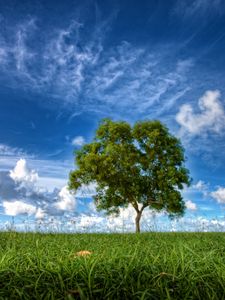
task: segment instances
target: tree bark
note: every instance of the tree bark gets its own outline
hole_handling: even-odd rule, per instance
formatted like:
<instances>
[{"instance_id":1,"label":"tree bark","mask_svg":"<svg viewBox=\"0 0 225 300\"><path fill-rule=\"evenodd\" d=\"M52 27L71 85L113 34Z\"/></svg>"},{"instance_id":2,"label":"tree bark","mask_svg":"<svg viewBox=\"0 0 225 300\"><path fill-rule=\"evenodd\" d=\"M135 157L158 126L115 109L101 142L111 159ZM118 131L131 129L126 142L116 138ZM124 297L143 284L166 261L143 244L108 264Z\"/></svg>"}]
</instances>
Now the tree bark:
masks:
<instances>
[{"instance_id":1,"label":"tree bark","mask_svg":"<svg viewBox=\"0 0 225 300\"><path fill-rule=\"evenodd\" d=\"M137 214L136 215L135 221L136 227L136 233L140 233L140 221L142 214L142 213L146 206L147 208L148 204L143 204L142 208L140 209L139 210L138 203L136 201L132 201L129 203L131 203L135 210Z\"/></svg>"},{"instance_id":2,"label":"tree bark","mask_svg":"<svg viewBox=\"0 0 225 300\"><path fill-rule=\"evenodd\" d=\"M140 233L140 218L141 220L142 211L138 211L135 219L136 229L136 233Z\"/></svg>"}]
</instances>

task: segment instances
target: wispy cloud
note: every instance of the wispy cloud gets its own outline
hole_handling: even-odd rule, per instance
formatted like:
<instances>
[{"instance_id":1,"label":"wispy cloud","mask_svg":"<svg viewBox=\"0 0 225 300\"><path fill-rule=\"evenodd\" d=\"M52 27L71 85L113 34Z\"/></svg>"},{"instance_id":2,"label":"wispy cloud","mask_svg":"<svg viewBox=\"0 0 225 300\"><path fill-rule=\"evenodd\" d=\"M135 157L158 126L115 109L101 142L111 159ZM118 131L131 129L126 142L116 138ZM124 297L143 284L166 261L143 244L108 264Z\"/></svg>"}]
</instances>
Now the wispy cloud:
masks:
<instances>
[{"instance_id":1,"label":"wispy cloud","mask_svg":"<svg viewBox=\"0 0 225 300\"><path fill-rule=\"evenodd\" d=\"M148 114L154 105L158 115L164 111L168 111L175 102L187 92L190 88L186 81L186 75L193 66L193 60L189 58L180 60L175 58L172 63L168 64L168 51L156 51L144 46L137 47L125 41L110 47L105 47L104 41L105 35L100 24L90 32L87 39L84 35L85 24L73 21L69 27L55 30L50 39L44 39L38 50L31 46L30 32L34 36L39 29L35 24L35 19L17 26L14 33L14 42L2 38L0 46L0 61L6 65L2 70L8 76L7 84L9 85L11 79L11 86L18 89L22 87L48 96L62 105L79 109L79 111L93 111L102 113L104 108L105 112L130 113L134 111L140 114Z\"/></svg>"},{"instance_id":2,"label":"wispy cloud","mask_svg":"<svg viewBox=\"0 0 225 300\"><path fill-rule=\"evenodd\" d=\"M0 158L1 156L4 157L8 157L17 156L15 157L22 156L26 156L26 154L23 149L18 148L16 147L12 147L6 144L0 144Z\"/></svg>"},{"instance_id":3,"label":"wispy cloud","mask_svg":"<svg viewBox=\"0 0 225 300\"><path fill-rule=\"evenodd\" d=\"M80 40L79 33L80 29L83 25L77 22L72 22L71 26L65 30L60 30L56 33L56 37L51 40L46 46L42 58L46 68L41 84L46 85L54 85L53 93L59 93L60 95L63 90L66 98L70 102L72 97L74 100L81 90L81 86L85 78L84 72L87 67L89 68L97 62L98 56L101 51L101 46L99 41L93 41L83 44Z\"/></svg>"},{"instance_id":4,"label":"wispy cloud","mask_svg":"<svg viewBox=\"0 0 225 300\"><path fill-rule=\"evenodd\" d=\"M23 82L23 88L31 86L32 84L35 85L35 77L32 73L31 70L37 54L36 49L34 49L29 46L30 40L36 29L35 20L31 18L26 21L22 23L17 25L13 31L9 30L5 38L1 34L2 32L0 31L0 63L2 71L7 75L7 80L11 80L11 86L17 86L19 82Z\"/></svg>"},{"instance_id":5,"label":"wispy cloud","mask_svg":"<svg viewBox=\"0 0 225 300\"><path fill-rule=\"evenodd\" d=\"M98 70L95 70L95 76L87 90L88 97L97 100L95 104L95 109L101 111L101 107L105 107L106 110L111 111L116 108L119 111L131 114L135 111L136 114L149 114L155 107L154 114L160 115L163 111L169 110L174 103L189 90L185 82L186 73L192 65L190 61L182 66L182 61L175 62L173 66L162 67L164 64L165 54L159 55L144 48L137 48L126 42L123 43L99 60Z\"/></svg>"},{"instance_id":6,"label":"wispy cloud","mask_svg":"<svg viewBox=\"0 0 225 300\"><path fill-rule=\"evenodd\" d=\"M18 28L15 37L15 43L13 48L12 49L12 53L14 56L15 61L17 70L23 74L23 75L27 75L28 73L28 69L27 69L30 63L34 56L34 54L27 45L27 40L29 39L31 32L32 34L34 29L35 31L35 21L36 20L32 19L25 23L26 24L21 24Z\"/></svg>"},{"instance_id":7,"label":"wispy cloud","mask_svg":"<svg viewBox=\"0 0 225 300\"><path fill-rule=\"evenodd\" d=\"M1 44L0 51L0 63L1 67L3 67L7 64L8 60L8 53L6 49Z\"/></svg>"},{"instance_id":8,"label":"wispy cloud","mask_svg":"<svg viewBox=\"0 0 225 300\"><path fill-rule=\"evenodd\" d=\"M183 18L189 18L197 15L202 17L206 15L213 14L221 15L224 14L225 10L224 4L223 0L212 0L208 1L202 0L194 0L186 1L188 0L181 1L177 0L177 1L173 10L173 13Z\"/></svg>"}]
</instances>

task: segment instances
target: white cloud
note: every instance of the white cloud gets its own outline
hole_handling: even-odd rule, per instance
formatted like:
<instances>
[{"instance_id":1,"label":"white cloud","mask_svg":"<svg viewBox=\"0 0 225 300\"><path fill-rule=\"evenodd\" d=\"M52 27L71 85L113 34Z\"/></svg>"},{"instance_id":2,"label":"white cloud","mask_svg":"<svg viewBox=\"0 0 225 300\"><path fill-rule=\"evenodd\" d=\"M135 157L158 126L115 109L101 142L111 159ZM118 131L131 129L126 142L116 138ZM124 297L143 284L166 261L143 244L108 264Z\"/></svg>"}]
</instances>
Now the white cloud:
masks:
<instances>
[{"instance_id":1,"label":"white cloud","mask_svg":"<svg viewBox=\"0 0 225 300\"><path fill-rule=\"evenodd\" d=\"M199 231L204 232L217 231L225 231L225 222L224 220L216 219L209 219L199 216L201 217L191 218L184 217L176 221L175 231L181 231L179 230L186 231Z\"/></svg>"},{"instance_id":2,"label":"white cloud","mask_svg":"<svg viewBox=\"0 0 225 300\"><path fill-rule=\"evenodd\" d=\"M40 220L44 222L48 221L50 216L60 217L62 221L72 217L76 219L75 225L73 226L76 230L105 231L119 231L117 232L128 231L132 232L136 229L134 222L136 214L134 208L130 205L126 208L120 208L120 216L116 218L112 217L103 217L102 213L97 213L92 201L88 206L89 215L79 215L79 209L75 211L76 207L76 197L90 197L94 195L96 191L96 184L85 186L74 195L70 193L68 189L65 185L59 190L56 189L50 192L45 188L38 186L39 179L36 181L32 174L38 175L36 171L32 170L27 166L27 162L18 161L14 169L12 170L13 178L9 177L9 172L3 171L0 172L0 197L2 200L2 205L5 214L12 216L23 215L30 215L34 216L36 220ZM141 223L141 230L169 230L165 224L159 221L165 212L157 213L147 208L143 212ZM177 223L176 230L183 228L186 230L192 229L207 228L203 230L221 230L222 222L214 224L210 222L197 221L189 224L186 219ZM225 203L225 189L221 187L210 195L220 203ZM194 211L202 208L196 206L196 204L189 200L186 204L187 209ZM207 188L207 184L202 181L198 181L195 185L195 189L203 190ZM18 184L22 182L32 182L18 190ZM63 225L57 225L58 228ZM17 179L16 183L13 179ZM157 227L153 227L158 223Z\"/></svg>"},{"instance_id":3,"label":"white cloud","mask_svg":"<svg viewBox=\"0 0 225 300\"><path fill-rule=\"evenodd\" d=\"M196 189L200 191L203 191L208 189L208 185L204 182L205 181L199 180L196 184L192 185L192 188Z\"/></svg>"},{"instance_id":4,"label":"white cloud","mask_svg":"<svg viewBox=\"0 0 225 300\"><path fill-rule=\"evenodd\" d=\"M27 166L26 160L24 159L20 159L13 170L10 170L10 174L9 175L15 182L22 183L33 183L37 181L38 179L38 174L34 170L30 170Z\"/></svg>"},{"instance_id":5,"label":"white cloud","mask_svg":"<svg viewBox=\"0 0 225 300\"><path fill-rule=\"evenodd\" d=\"M43 74L42 79L40 79L40 84L45 86L51 85L54 81L55 93L58 94L64 93L65 100L71 103L71 99L78 95L85 78L84 74L86 67L90 68L97 61L98 53L102 50L98 40L86 42L82 48L80 45L80 30L83 25L75 21L74 20L67 29L60 29L52 40L49 41L45 46L45 50L41 58L46 66L46 70L42 70Z\"/></svg>"},{"instance_id":6,"label":"white cloud","mask_svg":"<svg viewBox=\"0 0 225 300\"><path fill-rule=\"evenodd\" d=\"M73 138L71 144L72 142L72 145L76 146L80 146L84 145L85 141L84 137L82 136L77 136Z\"/></svg>"},{"instance_id":7,"label":"white cloud","mask_svg":"<svg viewBox=\"0 0 225 300\"><path fill-rule=\"evenodd\" d=\"M199 17L201 16L205 16L205 14L212 13L216 13L220 15L224 13L224 9L223 0L212 0L208 1L204 0L197 0L183 1L177 0L173 12L174 13L182 17L183 18L189 18L195 16Z\"/></svg>"},{"instance_id":8,"label":"white cloud","mask_svg":"<svg viewBox=\"0 0 225 300\"><path fill-rule=\"evenodd\" d=\"M197 210L197 205L193 202L191 200L187 200L185 203L185 205L188 210L195 211Z\"/></svg>"},{"instance_id":9,"label":"white cloud","mask_svg":"<svg viewBox=\"0 0 225 300\"><path fill-rule=\"evenodd\" d=\"M42 176L38 176L37 183L38 186L44 187L47 191L52 192L55 188L59 188L59 189L63 188L66 184L68 180L67 178L63 179L64 178L48 177Z\"/></svg>"},{"instance_id":10,"label":"white cloud","mask_svg":"<svg viewBox=\"0 0 225 300\"><path fill-rule=\"evenodd\" d=\"M36 28L35 19L29 18L24 22L15 26L13 35L10 31L10 39L4 39L1 36L0 45L0 62L2 66L2 71L7 72L8 76L9 74L8 80L11 79L12 81L12 85L16 84L15 80L19 79L23 81L23 88L33 85L33 89L36 85L36 76L31 73L30 68L31 64L36 56L35 50L32 50L30 45L28 46L31 36L33 36L34 31Z\"/></svg>"},{"instance_id":11,"label":"white cloud","mask_svg":"<svg viewBox=\"0 0 225 300\"><path fill-rule=\"evenodd\" d=\"M20 206L22 211L27 208L36 207L35 218L41 219L47 216L61 216L68 212L74 212L76 205L75 196L71 194L65 185L66 180L61 179L47 178L47 181L40 177L36 171L29 168L25 159L20 159L12 171L0 171L0 201L4 201L6 207L8 212L13 209L11 203L16 203L16 211L20 214ZM56 186L61 186L61 189L57 189ZM24 206L23 203L30 206L31 207ZM42 183L45 185L38 185ZM64 185L62 186L63 181Z\"/></svg>"},{"instance_id":12,"label":"white cloud","mask_svg":"<svg viewBox=\"0 0 225 300\"><path fill-rule=\"evenodd\" d=\"M28 38L28 34L31 29L33 32L34 24L34 20L30 20L29 22L21 26L18 30L16 34L16 41L15 46L12 51L14 55L16 63L16 67L18 71L23 72L27 75L27 63L33 58L34 54L30 51L26 45L26 41Z\"/></svg>"},{"instance_id":13,"label":"white cloud","mask_svg":"<svg viewBox=\"0 0 225 300\"><path fill-rule=\"evenodd\" d=\"M44 219L44 218L46 215L45 211L43 209L39 208L36 210L35 217L35 218L39 220Z\"/></svg>"},{"instance_id":14,"label":"white cloud","mask_svg":"<svg viewBox=\"0 0 225 300\"><path fill-rule=\"evenodd\" d=\"M96 206L93 201L88 204L88 208L90 212L96 214L97 213Z\"/></svg>"},{"instance_id":15,"label":"white cloud","mask_svg":"<svg viewBox=\"0 0 225 300\"><path fill-rule=\"evenodd\" d=\"M83 32L81 28L85 26L75 21L71 22L69 27L56 29L51 39L44 39L37 51L30 42L30 33L40 30L35 25L35 20L29 20L22 25L17 25L12 39L5 39L1 46L0 59L8 62L8 67L0 70L7 73L8 84L18 89L22 87L33 90L39 93L46 93L58 103L63 101L64 108L75 109L80 113L87 110L102 113L106 110L119 114L138 112L142 114L149 114L151 106L158 105L157 113L170 109L175 103L180 98L190 89L185 81L186 74L193 65L193 61L189 59L179 60L168 66L168 52L163 50L150 52L148 48L137 47L125 41L110 48L105 49L103 44L106 24L97 24L97 28L93 28L88 31L88 36L82 36Z\"/></svg>"},{"instance_id":16,"label":"white cloud","mask_svg":"<svg viewBox=\"0 0 225 300\"><path fill-rule=\"evenodd\" d=\"M8 59L8 54L5 48L0 48L0 65L3 66L7 63Z\"/></svg>"},{"instance_id":17,"label":"white cloud","mask_svg":"<svg viewBox=\"0 0 225 300\"><path fill-rule=\"evenodd\" d=\"M25 202L16 200L16 201L11 202L7 201L3 201L2 205L4 209L5 214L10 216L14 216L27 214L28 215L32 215L36 213L36 207L33 205L26 203Z\"/></svg>"},{"instance_id":18,"label":"white cloud","mask_svg":"<svg viewBox=\"0 0 225 300\"><path fill-rule=\"evenodd\" d=\"M211 195L218 203L225 204L225 188L223 187L219 187L216 191L212 192Z\"/></svg>"},{"instance_id":19,"label":"white cloud","mask_svg":"<svg viewBox=\"0 0 225 300\"><path fill-rule=\"evenodd\" d=\"M190 59L179 60L177 63L177 70L178 74L182 74L185 73L194 66L194 62L193 59L188 58Z\"/></svg>"},{"instance_id":20,"label":"white cloud","mask_svg":"<svg viewBox=\"0 0 225 300\"><path fill-rule=\"evenodd\" d=\"M22 149L17 148L8 146L9 145L4 144L0 144L0 156L8 157L9 156L22 156L22 155L24 156L25 154Z\"/></svg>"},{"instance_id":21,"label":"white cloud","mask_svg":"<svg viewBox=\"0 0 225 300\"><path fill-rule=\"evenodd\" d=\"M74 195L70 193L69 189L68 191L68 186L64 186L60 191L58 195L59 199L60 200L56 202L55 205L56 208L63 211L74 211L76 205L76 201Z\"/></svg>"},{"instance_id":22,"label":"white cloud","mask_svg":"<svg viewBox=\"0 0 225 300\"><path fill-rule=\"evenodd\" d=\"M116 106L117 111L133 114L134 109L136 113L146 114L152 106L157 106L156 113L159 115L163 110L169 110L172 105L189 90L185 82L186 74L192 66L193 62L189 60L175 62L174 65L164 69L160 66L166 64L165 59L166 54L159 55L155 53L149 53L148 49L135 47L128 42L124 42L113 49L110 49L109 53L104 52L104 56L100 56L98 64L98 68L94 71L91 82L86 86L86 97L98 100L95 104L95 110L102 111L102 105L107 104L107 110ZM168 103L171 97L173 102ZM177 92L178 87L182 92Z\"/></svg>"},{"instance_id":23,"label":"white cloud","mask_svg":"<svg viewBox=\"0 0 225 300\"><path fill-rule=\"evenodd\" d=\"M209 192L209 184L204 182L205 181L199 180L198 182L190 187L190 189L196 190L200 192L205 196L208 196Z\"/></svg>"},{"instance_id":24,"label":"white cloud","mask_svg":"<svg viewBox=\"0 0 225 300\"><path fill-rule=\"evenodd\" d=\"M198 104L201 113L195 113L192 106L188 104L181 106L179 111L176 116L176 121L181 125L181 129L185 132L187 132L192 135L199 135L206 132L210 131L214 132L218 134L225 128L225 113L222 104L219 99L220 97L220 92L217 90L213 91L206 91L204 95L199 99Z\"/></svg>"},{"instance_id":25,"label":"white cloud","mask_svg":"<svg viewBox=\"0 0 225 300\"><path fill-rule=\"evenodd\" d=\"M135 220L136 212L134 208L130 205L126 208L119 208L119 217L111 216L105 216L103 212L99 213L96 210L95 206L92 201L88 206L90 213L88 214L80 214L76 217L71 219L72 221L68 224L74 224L75 230L87 232L88 231L93 232L97 231L104 232L121 232L126 231L133 232L135 229ZM161 212L157 213L146 208L143 212L141 223L141 228L146 230L148 228L152 228L155 218L162 216L164 214ZM139 204L139 208L143 205Z\"/></svg>"},{"instance_id":26,"label":"white cloud","mask_svg":"<svg viewBox=\"0 0 225 300\"><path fill-rule=\"evenodd\" d=\"M201 211L203 211L210 212L215 210L215 208L211 206L206 205L202 205L199 207Z\"/></svg>"},{"instance_id":27,"label":"white cloud","mask_svg":"<svg viewBox=\"0 0 225 300\"><path fill-rule=\"evenodd\" d=\"M104 226L106 226L111 231L122 231L124 230L133 232L135 229L135 222L136 212L132 205L130 203L127 208L120 208L119 211L119 215L118 217L114 217L113 215L106 218L106 222L104 222ZM148 208L145 208L142 214L140 225L142 229L147 228L151 228L154 224L155 217L158 218L164 215L164 212L157 212ZM142 207L142 204L138 203L139 209Z\"/></svg>"},{"instance_id":28,"label":"white cloud","mask_svg":"<svg viewBox=\"0 0 225 300\"><path fill-rule=\"evenodd\" d=\"M128 223L124 222L116 223L110 223L108 218L97 215L88 215L82 214L76 217L70 217L67 219L58 219L54 217L43 219L39 219L34 222L29 221L28 223L15 223L13 227L17 230L36 231L38 226L39 230L46 232L48 231L53 232L116 232L134 232L134 225L131 221ZM146 222L142 218L141 225L141 231L152 231L150 230L159 231L199 231L201 232L217 231L225 232L225 222L223 216L217 218L209 219L202 217L184 217L179 219L171 220L165 217L161 218L156 215L156 219L154 216ZM12 223L8 222L0 224L1 231L12 227Z\"/></svg>"},{"instance_id":29,"label":"white cloud","mask_svg":"<svg viewBox=\"0 0 225 300\"><path fill-rule=\"evenodd\" d=\"M94 228L96 227L103 228L104 225L103 224L105 221L105 219L106 218L95 215L90 216L81 214L83 215L80 216L78 223L77 221L77 229L80 230L87 230L89 228Z\"/></svg>"}]
</instances>

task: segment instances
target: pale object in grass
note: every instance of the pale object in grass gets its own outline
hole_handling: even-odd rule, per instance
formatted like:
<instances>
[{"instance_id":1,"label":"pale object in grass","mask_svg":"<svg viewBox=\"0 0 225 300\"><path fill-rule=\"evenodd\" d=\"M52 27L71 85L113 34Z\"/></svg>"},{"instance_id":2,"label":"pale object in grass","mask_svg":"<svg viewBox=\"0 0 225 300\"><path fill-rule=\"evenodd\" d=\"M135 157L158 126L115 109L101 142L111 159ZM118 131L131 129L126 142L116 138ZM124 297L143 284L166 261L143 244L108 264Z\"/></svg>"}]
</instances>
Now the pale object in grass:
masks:
<instances>
[{"instance_id":1,"label":"pale object in grass","mask_svg":"<svg viewBox=\"0 0 225 300\"><path fill-rule=\"evenodd\" d=\"M77 252L76 251L75 256L87 256L92 254L92 252L85 250Z\"/></svg>"}]
</instances>

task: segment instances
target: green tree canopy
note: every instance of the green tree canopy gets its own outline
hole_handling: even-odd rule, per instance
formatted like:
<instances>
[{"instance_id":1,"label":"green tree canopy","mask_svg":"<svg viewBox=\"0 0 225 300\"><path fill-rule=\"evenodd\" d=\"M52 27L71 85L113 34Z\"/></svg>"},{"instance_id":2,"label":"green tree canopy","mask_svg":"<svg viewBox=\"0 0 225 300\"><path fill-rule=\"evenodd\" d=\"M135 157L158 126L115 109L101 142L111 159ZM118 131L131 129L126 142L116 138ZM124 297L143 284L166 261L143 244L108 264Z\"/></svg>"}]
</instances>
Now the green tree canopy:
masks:
<instances>
[{"instance_id":1,"label":"green tree canopy","mask_svg":"<svg viewBox=\"0 0 225 300\"><path fill-rule=\"evenodd\" d=\"M75 151L75 161L78 168L70 173L69 186L70 190L76 190L83 184L88 184L93 182L97 183L97 192L94 198L95 204L98 211L105 210L107 214L119 214L119 207L127 207L130 203L136 211L136 232L140 232L140 221L143 210L147 207L157 210L166 210L170 217L184 215L185 205L179 190L183 189L184 185L190 185L189 171L184 166L185 159L184 154L184 150L179 139L170 134L167 128L159 121L138 121L132 128L129 123L123 121L115 122L109 119L103 119L96 132L93 142L85 145L79 150Z\"/></svg>"}]
</instances>

